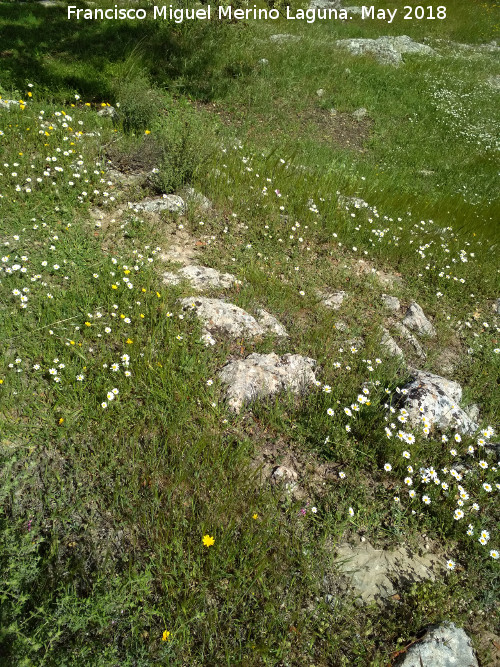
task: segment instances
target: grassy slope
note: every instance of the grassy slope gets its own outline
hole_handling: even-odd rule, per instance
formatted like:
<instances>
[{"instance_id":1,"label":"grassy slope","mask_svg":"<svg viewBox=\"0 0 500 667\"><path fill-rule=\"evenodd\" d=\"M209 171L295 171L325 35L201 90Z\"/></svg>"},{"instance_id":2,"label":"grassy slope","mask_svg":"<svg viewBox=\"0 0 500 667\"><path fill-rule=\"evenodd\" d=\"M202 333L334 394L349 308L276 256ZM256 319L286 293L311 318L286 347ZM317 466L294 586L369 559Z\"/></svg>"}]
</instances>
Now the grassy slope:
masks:
<instances>
[{"instance_id":1,"label":"grassy slope","mask_svg":"<svg viewBox=\"0 0 500 667\"><path fill-rule=\"evenodd\" d=\"M429 511L407 502L399 445L384 436L385 388L403 384L406 374L380 352L378 296L387 288L353 270L358 258L403 275L404 283L394 291L405 304L415 297L437 324L439 343L429 342L428 368L435 369L443 343L457 346L460 356L453 377L464 384L465 402L480 402L483 424L493 424L498 408L498 341L490 303L497 296L498 275L491 251L495 167L492 150L459 133L481 120L486 127L495 121L493 96L482 83L493 68L489 55L475 59L411 60L394 71L333 50L331 26L265 25L198 26L173 33L169 26L106 26L90 24L71 32L57 9L1 4L2 32L9 40L1 86L26 98L28 81L36 84L26 109L2 112L2 229L6 265L27 264L27 274L2 275L2 499L2 564L7 584L2 593L2 658L15 664L383 664L427 624L447 617L459 621L478 641L494 613L498 568L487 552L496 547L494 497L480 486L493 472L476 473L467 488L483 509L473 525L493 535L484 548L453 520L454 497L436 499ZM194 176L195 184L214 200L216 212L160 221L110 214L99 229L89 215L89 201L105 211L147 192L122 192L105 178L102 145L130 151L148 128L156 144L180 152L168 129L183 119L189 124L183 155L195 152L198 136L214 150ZM290 341L224 342L210 350L199 344L199 324L180 312L176 299L193 293L187 288L161 286L159 253L180 223L194 235L212 236L201 257L202 263L236 273L246 283L227 295L242 308L268 307L290 330ZM351 597L341 594L331 564L332 544L357 532L379 545L418 544L425 531L438 553L457 562L459 568L431 585L412 587L382 615L376 607L360 613ZM300 353L319 360L323 385L299 403L288 397L254 407L251 415L235 418L226 412L215 374L229 356L271 351ZM307 497L296 502L257 484L248 473L248 462L273 446L275 462L291 457L299 467L332 466L324 490L304 479ZM474 42L488 42L494 35L494 3L474 6L459 2L455 17L432 28L439 37ZM333 106L343 115L363 105L371 114L362 153L340 145L323 112ZM475 96L446 124L430 92L444 80L455 97L475 83ZM451 466L449 448L416 432L413 465ZM315 287L345 289L351 294L340 314L350 329L345 335L334 326L338 318L317 305ZM81 104L118 101L137 138ZM339 205L335 192L360 195L380 208L379 216ZM380 382L354 421L343 414L368 379ZM265 35L287 30L308 35L299 46L270 47ZM353 22L333 28L338 36L377 36L381 27ZM196 114L157 90L149 99L147 78L195 102ZM351 354L344 339L363 335L367 349ZM175 175L190 173L192 167L168 154ZM336 603L334 610L323 601L325 574ZM48 155L65 171L45 177ZM431 27L404 28L414 38L431 35ZM224 113L215 128L208 101ZM206 549L201 540L206 533L215 537L215 545ZM27 308L20 309L23 286L29 288ZM25 178L43 179L26 193ZM385 34L404 32L401 24L382 29ZM355 138L359 127L349 120L346 131ZM387 460L393 462L394 476L382 473ZM245 148L233 148L233 135L243 140ZM106 395L114 386L120 393L110 402ZM474 252L464 264L460 251ZM83 99L71 108L74 91ZM464 453L472 439L456 445ZM312 197L320 213L309 210ZM436 172L423 178L421 168Z\"/></svg>"}]
</instances>

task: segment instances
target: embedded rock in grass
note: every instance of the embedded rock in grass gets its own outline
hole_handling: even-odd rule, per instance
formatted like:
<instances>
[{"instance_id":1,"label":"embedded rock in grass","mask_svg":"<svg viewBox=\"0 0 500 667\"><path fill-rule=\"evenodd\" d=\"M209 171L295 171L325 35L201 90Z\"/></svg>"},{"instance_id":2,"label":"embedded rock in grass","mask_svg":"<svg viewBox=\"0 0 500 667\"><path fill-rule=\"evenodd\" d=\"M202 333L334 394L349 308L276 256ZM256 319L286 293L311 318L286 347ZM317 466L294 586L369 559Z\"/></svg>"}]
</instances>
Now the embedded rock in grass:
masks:
<instances>
[{"instance_id":1,"label":"embedded rock in grass","mask_svg":"<svg viewBox=\"0 0 500 667\"><path fill-rule=\"evenodd\" d=\"M166 284L175 285L179 284L180 280L184 278L188 281L194 289L202 290L210 288L229 288L234 284L238 282L236 278L232 274L226 273L222 273L212 268L195 265L189 265L180 269L177 273L167 272L163 273L163 282Z\"/></svg>"},{"instance_id":2,"label":"embedded rock in grass","mask_svg":"<svg viewBox=\"0 0 500 667\"><path fill-rule=\"evenodd\" d=\"M180 191L180 196L184 199L189 209L190 208L198 208L207 211L212 208L212 202L206 197L202 194L198 192L192 187L188 187Z\"/></svg>"},{"instance_id":3,"label":"embedded rock in grass","mask_svg":"<svg viewBox=\"0 0 500 667\"><path fill-rule=\"evenodd\" d=\"M149 178L149 174L143 171L139 171L130 173L124 173L115 169L107 169L107 176L112 179L114 183L123 186L135 186L139 187L147 184Z\"/></svg>"},{"instance_id":4,"label":"embedded rock in grass","mask_svg":"<svg viewBox=\"0 0 500 667\"><path fill-rule=\"evenodd\" d=\"M397 285L402 285L403 281L399 274L385 272L377 269L364 259L359 259L354 263L353 268L358 276L365 274L374 276L382 286L392 289ZM355 204L355 209L359 206Z\"/></svg>"},{"instance_id":5,"label":"embedded rock in grass","mask_svg":"<svg viewBox=\"0 0 500 667\"><path fill-rule=\"evenodd\" d=\"M374 39L363 39L365 38L337 40L337 45L347 49L354 55L373 54L380 63L397 66L403 63L403 59L402 55L407 53L420 55L437 56L438 54L429 46L414 41L409 37L405 35L401 36L385 36Z\"/></svg>"},{"instance_id":6,"label":"embedded rock in grass","mask_svg":"<svg viewBox=\"0 0 500 667\"><path fill-rule=\"evenodd\" d=\"M411 645L401 658L395 664L399 667L478 667L479 664L475 656L471 641L462 628L456 627L454 623L446 622L430 628L421 640Z\"/></svg>"},{"instance_id":7,"label":"embedded rock in grass","mask_svg":"<svg viewBox=\"0 0 500 667\"><path fill-rule=\"evenodd\" d=\"M487 80L487 83L493 88L497 90L500 90L500 75L492 75L494 76L490 76Z\"/></svg>"},{"instance_id":8,"label":"embedded rock in grass","mask_svg":"<svg viewBox=\"0 0 500 667\"><path fill-rule=\"evenodd\" d=\"M183 199L177 195L164 195L160 197L147 198L140 202L134 203L129 202L129 208L130 208L136 211L143 211L151 213L159 213L163 211L167 211L177 213L184 213L186 209L186 205Z\"/></svg>"},{"instance_id":9,"label":"embedded rock in grass","mask_svg":"<svg viewBox=\"0 0 500 667\"><path fill-rule=\"evenodd\" d=\"M415 369L411 369L415 379L404 387L406 393L401 395L401 401L408 412L409 421L414 425L421 424L423 415L428 421L429 425L443 430L454 428L465 434L473 434L479 426L458 406L462 396L462 388L458 383L428 372Z\"/></svg>"},{"instance_id":10,"label":"embedded rock in grass","mask_svg":"<svg viewBox=\"0 0 500 667\"><path fill-rule=\"evenodd\" d=\"M421 307L416 302L412 302L409 307L403 320L403 324L410 329L422 335L427 335L431 337L436 337L436 332L433 326L424 313Z\"/></svg>"},{"instance_id":11,"label":"embedded rock in grass","mask_svg":"<svg viewBox=\"0 0 500 667\"><path fill-rule=\"evenodd\" d=\"M165 262L171 262L186 265L191 265L199 253L199 247L203 246L205 242L199 241L192 237L183 228L182 230L176 229L174 234L169 237L167 249L159 255L159 259Z\"/></svg>"},{"instance_id":12,"label":"embedded rock in grass","mask_svg":"<svg viewBox=\"0 0 500 667\"><path fill-rule=\"evenodd\" d=\"M396 342L390 335L388 330L384 328L382 337L381 341L381 345L385 348L389 355L394 356L405 357L403 352Z\"/></svg>"},{"instance_id":13,"label":"embedded rock in grass","mask_svg":"<svg viewBox=\"0 0 500 667\"><path fill-rule=\"evenodd\" d=\"M364 603L377 602L382 602L396 594L401 587L416 582L421 582L427 580L435 581L435 573L446 568L437 556L429 554L423 556L413 555L407 547L401 547L394 551L375 549L367 541L358 545L341 544L337 549L337 563L341 572L348 578L355 592Z\"/></svg>"},{"instance_id":14,"label":"embedded rock in grass","mask_svg":"<svg viewBox=\"0 0 500 667\"><path fill-rule=\"evenodd\" d=\"M359 121L366 117L368 113L367 109L363 107L356 109L352 114L352 115L355 119Z\"/></svg>"},{"instance_id":15,"label":"embedded rock in grass","mask_svg":"<svg viewBox=\"0 0 500 667\"><path fill-rule=\"evenodd\" d=\"M394 312L398 312L400 309L400 302L398 298L387 294L381 294L381 300L384 306L388 309Z\"/></svg>"},{"instance_id":16,"label":"embedded rock in grass","mask_svg":"<svg viewBox=\"0 0 500 667\"><path fill-rule=\"evenodd\" d=\"M497 298L493 305L493 307L494 311L498 314L500 314L500 298Z\"/></svg>"},{"instance_id":17,"label":"embedded rock in grass","mask_svg":"<svg viewBox=\"0 0 500 667\"><path fill-rule=\"evenodd\" d=\"M347 297L347 293L345 291L331 292L325 292L317 289L317 295L321 300L321 304L324 306L335 310L340 308L342 304L345 297Z\"/></svg>"},{"instance_id":18,"label":"embedded rock in grass","mask_svg":"<svg viewBox=\"0 0 500 667\"><path fill-rule=\"evenodd\" d=\"M188 297L180 300L183 309L192 308L205 325L204 332L204 340L208 341L206 334L210 335L220 333L228 335L232 339L247 337L265 336L268 332L283 336L287 335L285 329L270 315L265 311L259 311L259 321L243 309L219 299L200 297Z\"/></svg>"},{"instance_id":19,"label":"embedded rock in grass","mask_svg":"<svg viewBox=\"0 0 500 667\"><path fill-rule=\"evenodd\" d=\"M394 325L395 328L404 340L411 344L420 358L424 360L426 359L426 354L423 349L416 337L400 322L396 322Z\"/></svg>"},{"instance_id":20,"label":"embedded rock in grass","mask_svg":"<svg viewBox=\"0 0 500 667\"><path fill-rule=\"evenodd\" d=\"M281 337L288 337L288 334L285 328L274 316L270 314L266 311L262 309L257 309L258 321L259 325L265 330L270 333L274 334Z\"/></svg>"},{"instance_id":21,"label":"embedded rock in grass","mask_svg":"<svg viewBox=\"0 0 500 667\"><path fill-rule=\"evenodd\" d=\"M314 383L316 379L313 370L316 365L316 360L298 355L286 354L281 357L274 353L268 354L261 354L253 353L245 359L228 363L219 373L220 380L228 386L227 393L227 399L230 410L238 414L243 406L253 400L273 395L279 392L289 390L296 394L304 393L307 388Z\"/></svg>"}]
</instances>

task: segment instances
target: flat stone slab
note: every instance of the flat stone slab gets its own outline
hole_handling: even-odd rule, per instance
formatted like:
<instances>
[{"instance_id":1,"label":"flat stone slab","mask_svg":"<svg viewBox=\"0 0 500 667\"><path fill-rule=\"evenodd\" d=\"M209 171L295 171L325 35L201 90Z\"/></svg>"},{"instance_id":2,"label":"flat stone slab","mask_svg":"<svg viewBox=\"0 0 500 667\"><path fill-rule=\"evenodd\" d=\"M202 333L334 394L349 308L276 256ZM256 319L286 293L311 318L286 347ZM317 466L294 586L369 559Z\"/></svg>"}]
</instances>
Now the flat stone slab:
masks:
<instances>
[{"instance_id":1,"label":"flat stone slab","mask_svg":"<svg viewBox=\"0 0 500 667\"><path fill-rule=\"evenodd\" d=\"M253 400L270 396L282 391L289 390L296 394L301 394L316 381L314 370L317 362L313 359L292 354L286 354L280 357L274 353L268 354L253 353L243 360L228 363L219 373L220 380L229 387L226 394L229 409L238 414L244 405Z\"/></svg>"},{"instance_id":2,"label":"flat stone slab","mask_svg":"<svg viewBox=\"0 0 500 667\"><path fill-rule=\"evenodd\" d=\"M212 288L229 288L240 282L234 275L227 273L222 273L212 268L196 265L189 265L182 268L177 272L165 272L163 275L163 283L171 285L178 285L182 279L186 279L194 289L202 290Z\"/></svg>"},{"instance_id":3,"label":"flat stone slab","mask_svg":"<svg viewBox=\"0 0 500 667\"><path fill-rule=\"evenodd\" d=\"M422 309L417 302L412 302L407 311L403 320L403 324L408 328L422 335L426 335L432 337L436 337L436 332L432 324L425 315Z\"/></svg>"},{"instance_id":4,"label":"flat stone slab","mask_svg":"<svg viewBox=\"0 0 500 667\"><path fill-rule=\"evenodd\" d=\"M193 309L204 324L204 340L212 344L212 335L224 334L233 339L249 337L263 336L270 333L278 336L287 337L288 335L284 327L272 315L261 309L257 319L241 308L220 299L195 296L179 300L184 310Z\"/></svg>"},{"instance_id":5,"label":"flat stone slab","mask_svg":"<svg viewBox=\"0 0 500 667\"><path fill-rule=\"evenodd\" d=\"M454 428L465 434L473 434L479 426L458 406L462 396L462 389L460 384L437 375L424 371L412 369L414 380L405 386L406 394L401 394L401 401L408 412L408 419L414 425L421 424L423 415L427 418L429 424L443 430Z\"/></svg>"},{"instance_id":6,"label":"flat stone slab","mask_svg":"<svg viewBox=\"0 0 500 667\"><path fill-rule=\"evenodd\" d=\"M446 567L437 556L429 554L423 556L413 555L405 546L393 551L377 549L367 542L355 546L341 544L336 550L338 555L336 561L342 573L347 576L355 592L360 598L362 602L367 603L375 601L382 602L394 595L405 585L416 582L435 579L435 574Z\"/></svg>"},{"instance_id":7,"label":"flat stone slab","mask_svg":"<svg viewBox=\"0 0 500 667\"><path fill-rule=\"evenodd\" d=\"M446 622L436 626L432 626L421 640L412 645L396 663L397 667L479 667L470 639L462 628L456 627L454 623Z\"/></svg>"},{"instance_id":8,"label":"flat stone slab","mask_svg":"<svg viewBox=\"0 0 500 667\"><path fill-rule=\"evenodd\" d=\"M133 203L129 202L128 206L135 211L143 211L151 213L158 213L163 211L167 211L177 213L184 213L186 210L186 205L183 199L177 195L162 195L164 196L153 198L147 198L139 202Z\"/></svg>"},{"instance_id":9,"label":"flat stone slab","mask_svg":"<svg viewBox=\"0 0 500 667\"><path fill-rule=\"evenodd\" d=\"M359 55L372 54L380 63L398 66L403 63L403 54L414 54L430 56L438 56L435 50L426 45L416 42L406 35L400 36L383 36L376 39L363 39L365 38L337 40L337 45L346 49L354 55Z\"/></svg>"}]
</instances>

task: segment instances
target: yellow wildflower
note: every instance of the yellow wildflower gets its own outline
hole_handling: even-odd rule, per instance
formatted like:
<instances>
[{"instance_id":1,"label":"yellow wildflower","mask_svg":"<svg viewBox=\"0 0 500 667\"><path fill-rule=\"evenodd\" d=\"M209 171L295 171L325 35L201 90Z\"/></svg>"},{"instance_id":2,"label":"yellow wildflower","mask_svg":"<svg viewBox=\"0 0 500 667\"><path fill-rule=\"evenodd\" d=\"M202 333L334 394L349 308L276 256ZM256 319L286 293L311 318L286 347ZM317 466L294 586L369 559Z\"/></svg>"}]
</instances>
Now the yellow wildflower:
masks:
<instances>
[{"instance_id":1,"label":"yellow wildflower","mask_svg":"<svg viewBox=\"0 0 500 667\"><path fill-rule=\"evenodd\" d=\"M202 543L207 547L209 547L214 544L215 541L214 538L207 534L208 535L203 536Z\"/></svg>"}]
</instances>

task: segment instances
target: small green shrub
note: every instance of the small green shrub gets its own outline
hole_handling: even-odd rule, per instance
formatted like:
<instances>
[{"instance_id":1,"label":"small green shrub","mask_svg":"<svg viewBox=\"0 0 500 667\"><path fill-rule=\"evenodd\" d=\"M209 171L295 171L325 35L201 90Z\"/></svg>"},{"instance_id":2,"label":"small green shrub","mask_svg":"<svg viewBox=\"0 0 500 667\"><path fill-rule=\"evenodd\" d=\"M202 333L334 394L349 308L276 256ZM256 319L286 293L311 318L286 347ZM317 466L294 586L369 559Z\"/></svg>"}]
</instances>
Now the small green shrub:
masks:
<instances>
[{"instance_id":1,"label":"small green shrub","mask_svg":"<svg viewBox=\"0 0 500 667\"><path fill-rule=\"evenodd\" d=\"M161 146L163 157L159 172L153 175L152 180L153 186L161 192L169 193L192 180L200 169L207 161L213 153L216 145L215 138L214 126L201 120L199 116L195 114L188 103L171 101L166 116L159 118L157 122L153 127L154 139Z\"/></svg>"},{"instance_id":2,"label":"small green shrub","mask_svg":"<svg viewBox=\"0 0 500 667\"><path fill-rule=\"evenodd\" d=\"M126 132L139 132L150 128L164 109L164 100L160 91L151 87L149 80L144 73L140 72L125 77L122 81L118 79L115 85L116 97L118 101L118 116L121 121Z\"/></svg>"}]
</instances>

